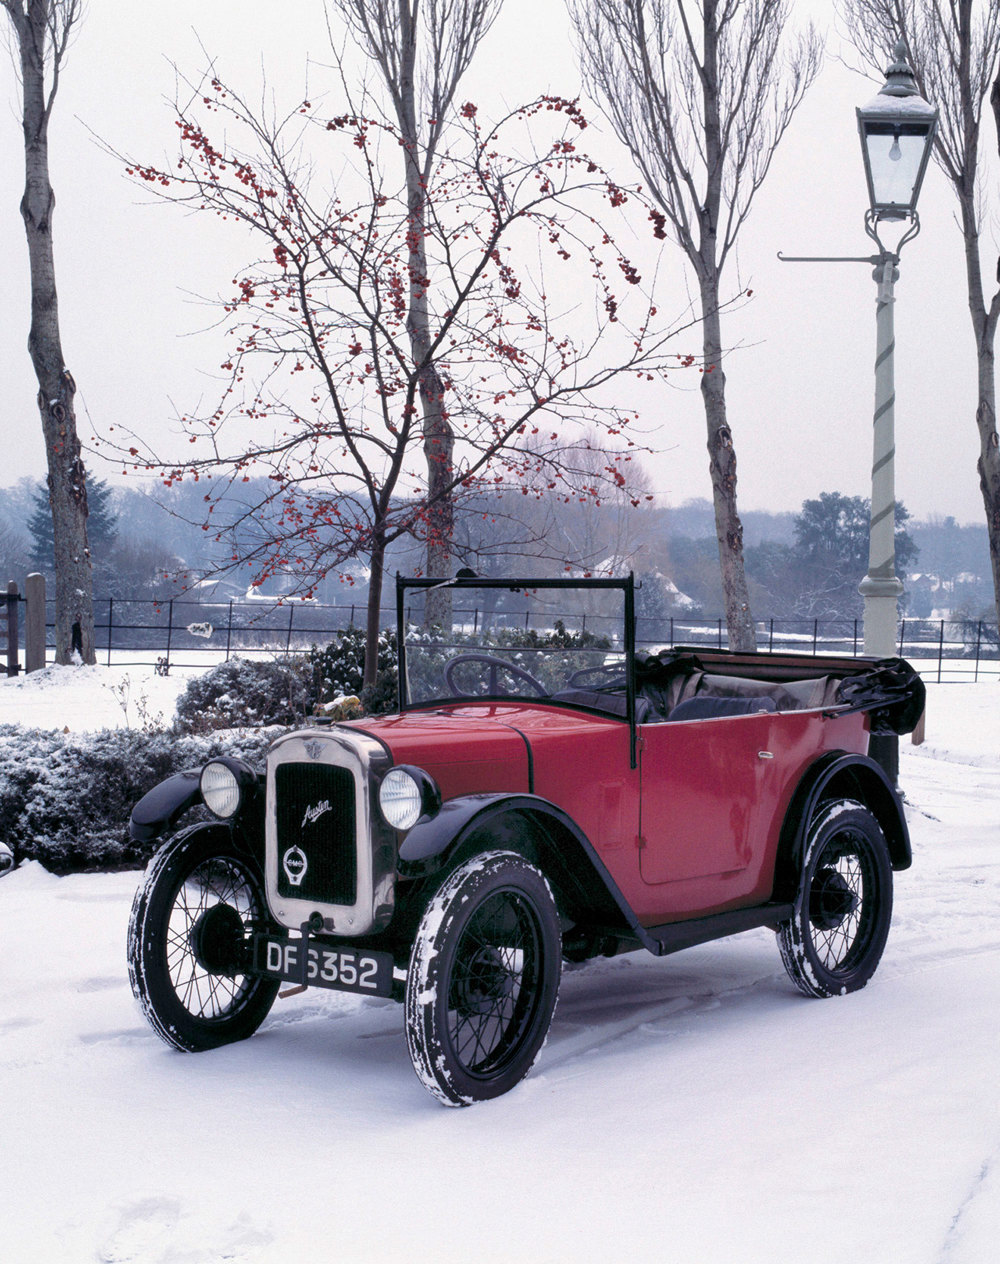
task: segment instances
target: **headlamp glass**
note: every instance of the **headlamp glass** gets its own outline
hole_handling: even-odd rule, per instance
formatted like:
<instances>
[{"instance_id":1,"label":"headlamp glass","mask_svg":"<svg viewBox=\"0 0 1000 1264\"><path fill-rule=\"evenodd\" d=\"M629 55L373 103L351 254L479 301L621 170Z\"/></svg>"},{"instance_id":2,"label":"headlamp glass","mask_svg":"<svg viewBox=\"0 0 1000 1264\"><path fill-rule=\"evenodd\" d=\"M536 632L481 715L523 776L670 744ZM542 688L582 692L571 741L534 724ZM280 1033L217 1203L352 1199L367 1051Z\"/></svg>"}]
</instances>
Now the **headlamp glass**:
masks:
<instances>
[{"instance_id":1,"label":"headlamp glass","mask_svg":"<svg viewBox=\"0 0 1000 1264\"><path fill-rule=\"evenodd\" d=\"M381 784L379 792L380 807L387 822L395 829L404 830L411 828L419 818L423 810L423 799L421 788L413 776L400 768L394 768L386 775Z\"/></svg>"},{"instance_id":2,"label":"headlamp glass","mask_svg":"<svg viewBox=\"0 0 1000 1264\"><path fill-rule=\"evenodd\" d=\"M210 812L222 819L228 819L234 816L239 809L241 796L239 782L233 771L226 765L220 762L210 762L202 769L200 786L203 800Z\"/></svg>"}]
</instances>

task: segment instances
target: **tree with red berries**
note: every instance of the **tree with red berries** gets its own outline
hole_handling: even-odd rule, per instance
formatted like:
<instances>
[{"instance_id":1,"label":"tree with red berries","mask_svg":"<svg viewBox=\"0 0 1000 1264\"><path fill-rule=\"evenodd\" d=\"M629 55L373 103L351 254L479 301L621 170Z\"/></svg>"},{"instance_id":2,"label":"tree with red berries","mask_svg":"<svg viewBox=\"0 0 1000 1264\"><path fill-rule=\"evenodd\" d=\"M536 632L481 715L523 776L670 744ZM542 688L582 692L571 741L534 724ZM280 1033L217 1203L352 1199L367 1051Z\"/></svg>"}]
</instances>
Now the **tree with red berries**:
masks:
<instances>
[{"instance_id":1,"label":"tree with red berries","mask_svg":"<svg viewBox=\"0 0 1000 1264\"><path fill-rule=\"evenodd\" d=\"M454 507L448 488L453 479L454 432L449 420L433 358L427 354L433 339L433 303L426 257L427 219L434 212L428 196L445 132L457 109L456 91L480 44L498 14L503 0L365 0L333 0L333 8L339 12L359 47L378 70L391 104L391 112L400 137L409 220L408 257L407 331L414 359L427 362L418 387L430 504L427 520L427 575L444 576L452 574ZM428 618L443 621L451 607L447 588L427 593Z\"/></svg>"},{"instance_id":2,"label":"tree with red berries","mask_svg":"<svg viewBox=\"0 0 1000 1264\"><path fill-rule=\"evenodd\" d=\"M652 378L676 364L637 271L616 243L609 222L636 204L648 228L650 210L577 149L585 121L575 102L545 97L492 126L483 126L473 103L463 105L426 190L422 276L414 277L413 218L406 181L389 184L387 157L405 142L390 123L352 113L325 119L306 101L283 118L267 122L216 78L177 117L181 150L172 169L131 163L130 172L167 200L215 214L258 243L260 257L237 276L221 304L230 348L220 400L210 413L183 418L193 447L188 460L164 463L137 441L125 451L134 466L160 470L166 480L210 477L228 486L265 474L268 491L248 503L238 520L213 525L216 536L241 535L231 565L251 565L256 585L275 574L294 575L303 594L350 558L364 557L369 571L365 680L373 681L386 549L403 535L426 537L438 506L518 484L526 495L600 498L602 488L626 487L636 413L618 402L628 375ZM425 430L422 396L430 379L455 446L447 478L428 483L420 467ZM577 470L581 425L599 429L609 448L602 465L581 485ZM414 292L427 302L428 342L410 336ZM327 188L319 172L337 172Z\"/></svg>"}]
</instances>

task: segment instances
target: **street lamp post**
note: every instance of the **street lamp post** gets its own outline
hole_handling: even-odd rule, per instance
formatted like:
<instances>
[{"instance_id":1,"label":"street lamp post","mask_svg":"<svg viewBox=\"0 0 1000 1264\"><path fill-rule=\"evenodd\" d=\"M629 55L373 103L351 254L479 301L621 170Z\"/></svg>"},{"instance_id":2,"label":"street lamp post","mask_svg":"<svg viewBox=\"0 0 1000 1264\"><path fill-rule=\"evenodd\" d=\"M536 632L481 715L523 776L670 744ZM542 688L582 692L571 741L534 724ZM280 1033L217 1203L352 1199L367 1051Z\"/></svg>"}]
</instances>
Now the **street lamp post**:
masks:
<instances>
[{"instance_id":1,"label":"street lamp post","mask_svg":"<svg viewBox=\"0 0 1000 1264\"><path fill-rule=\"evenodd\" d=\"M905 55L905 45L898 41L884 86L871 103L856 110L871 207L864 218L866 231L879 247L873 274L877 284L875 384L871 510L868 571L858 588L864 600L864 648L866 655L887 659L895 653L898 600L905 590L895 572L894 403L894 290L901 247L920 231L916 205L933 142L938 112L921 97ZM910 221L894 252L886 249L877 232L881 221Z\"/></svg>"},{"instance_id":2,"label":"street lamp post","mask_svg":"<svg viewBox=\"0 0 1000 1264\"><path fill-rule=\"evenodd\" d=\"M895 46L885 83L875 99L856 110L870 204L865 216L865 231L878 247L878 254L860 257L822 257L778 256L786 262L863 262L873 266L873 277L877 284L875 386L871 509L868 571L858 588L864 600L864 653L876 658L891 658L896 652L897 603L904 587L895 573L894 400L894 291L901 247L917 235L920 226L916 205L932 148L937 124L937 110L920 96L902 39ZM898 769L898 738L872 737L871 752L894 778ZM894 250L887 249L877 232L882 221L905 223L905 228Z\"/></svg>"}]
</instances>

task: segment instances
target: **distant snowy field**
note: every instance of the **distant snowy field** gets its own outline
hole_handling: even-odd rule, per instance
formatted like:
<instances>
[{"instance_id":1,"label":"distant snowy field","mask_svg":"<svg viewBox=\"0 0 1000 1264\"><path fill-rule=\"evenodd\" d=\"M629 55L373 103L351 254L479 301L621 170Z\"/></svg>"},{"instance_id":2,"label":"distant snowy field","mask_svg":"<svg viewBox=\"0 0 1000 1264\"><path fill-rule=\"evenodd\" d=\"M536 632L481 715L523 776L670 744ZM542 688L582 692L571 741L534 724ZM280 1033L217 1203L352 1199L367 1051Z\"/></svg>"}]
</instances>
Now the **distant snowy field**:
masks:
<instances>
[{"instance_id":1,"label":"distant snowy field","mask_svg":"<svg viewBox=\"0 0 1000 1264\"><path fill-rule=\"evenodd\" d=\"M883 965L866 991L836 1001L807 1001L786 980L771 933L759 931L660 960L637 954L568 971L548 1044L533 1074L507 1097L462 1111L444 1110L421 1089L406 1054L401 1006L315 991L278 1003L256 1038L196 1057L167 1050L147 1027L129 993L123 946L136 873L55 878L33 863L0 880L0 1258L13 1264L177 1264L406 1261L410 1264L597 1264L649 1258L676 1264L747 1264L800 1259L811 1264L986 1264L997 1258L1000 1216L1000 685L931 685L925 746L902 745L902 774L915 853L914 867L896 878L895 919ZM127 722L120 686L125 683L132 724L139 706L169 718L184 677L147 677L137 669L53 669L0 684L0 722L79 731Z\"/></svg>"}]
</instances>

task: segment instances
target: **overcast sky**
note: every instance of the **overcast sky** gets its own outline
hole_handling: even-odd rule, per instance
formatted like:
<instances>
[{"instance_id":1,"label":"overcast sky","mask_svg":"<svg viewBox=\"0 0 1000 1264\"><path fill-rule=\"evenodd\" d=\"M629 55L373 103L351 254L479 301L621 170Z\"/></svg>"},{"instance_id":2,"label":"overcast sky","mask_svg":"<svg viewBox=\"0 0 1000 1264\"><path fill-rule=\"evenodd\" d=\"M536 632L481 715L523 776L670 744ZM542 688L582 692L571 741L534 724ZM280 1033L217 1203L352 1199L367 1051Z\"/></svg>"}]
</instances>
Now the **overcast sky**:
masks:
<instances>
[{"instance_id":1,"label":"overcast sky","mask_svg":"<svg viewBox=\"0 0 1000 1264\"><path fill-rule=\"evenodd\" d=\"M172 417L215 395L216 346L199 334L209 316L193 295L218 293L229 282L240 259L209 220L145 200L88 133L125 152L158 162L175 142L169 103L174 94L174 64L193 74L216 56L221 76L252 94L264 67L271 89L290 102L309 80L310 97L338 108L321 0L174 0L168 5L122 0L92 0L65 71L52 128L51 173L56 194L55 243L64 353L78 383L81 438L121 423L151 434L168 434ZM822 491L869 495L876 289L866 264L782 264L775 254L867 255L872 248L862 229L866 197L854 107L869 100L879 86L854 75L835 59L841 45L827 0L796 0L793 18L816 15L827 32L828 64L795 118L742 235L738 265L725 276L729 289L753 288L753 299L723 325L733 349L726 364L729 410L739 463L740 508L793 510ZM896 494L917 517L954 515L960 522L981 521L983 511L976 470L975 367L959 234L950 189L934 167L921 196L922 234L903 251L896 309ZM44 456L26 341L28 322L27 256L19 213L23 171L14 69L0 61L0 202L2 325L0 372L5 443L1 484L44 473ZM521 103L546 91L575 96L580 84L562 0L508 0L459 92L488 110ZM647 463L656 491L667 505L710 495L703 412L693 370L643 406L661 454ZM656 295L661 309L681 313L690 298L678 252ZM96 475L117 480L117 469L94 457L88 461ZM988 108L983 126L988 148L996 149ZM989 244L983 273L992 277L996 246ZM696 330L677 349L699 350Z\"/></svg>"}]
</instances>

